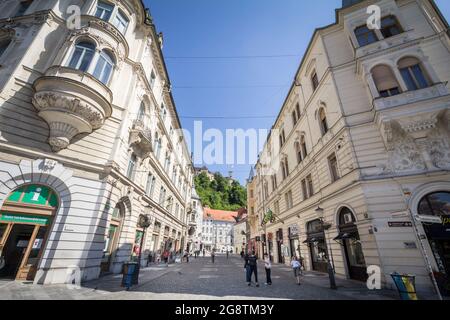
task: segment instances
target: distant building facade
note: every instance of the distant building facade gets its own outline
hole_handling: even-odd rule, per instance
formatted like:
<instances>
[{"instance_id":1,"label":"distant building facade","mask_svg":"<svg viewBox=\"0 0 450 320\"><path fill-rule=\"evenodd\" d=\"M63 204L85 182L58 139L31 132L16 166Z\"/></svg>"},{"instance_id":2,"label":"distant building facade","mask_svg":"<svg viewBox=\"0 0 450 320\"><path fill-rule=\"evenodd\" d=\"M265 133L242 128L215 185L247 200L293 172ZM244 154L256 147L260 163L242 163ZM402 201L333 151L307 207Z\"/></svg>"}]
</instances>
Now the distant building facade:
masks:
<instances>
[{"instance_id":1,"label":"distant building facade","mask_svg":"<svg viewBox=\"0 0 450 320\"><path fill-rule=\"evenodd\" d=\"M204 208L203 223L203 230L202 234L203 242L207 251L211 252L213 250L219 252L234 251L233 246L233 226L237 220L235 218L238 214L238 212L212 209L206 207Z\"/></svg>"}]
</instances>

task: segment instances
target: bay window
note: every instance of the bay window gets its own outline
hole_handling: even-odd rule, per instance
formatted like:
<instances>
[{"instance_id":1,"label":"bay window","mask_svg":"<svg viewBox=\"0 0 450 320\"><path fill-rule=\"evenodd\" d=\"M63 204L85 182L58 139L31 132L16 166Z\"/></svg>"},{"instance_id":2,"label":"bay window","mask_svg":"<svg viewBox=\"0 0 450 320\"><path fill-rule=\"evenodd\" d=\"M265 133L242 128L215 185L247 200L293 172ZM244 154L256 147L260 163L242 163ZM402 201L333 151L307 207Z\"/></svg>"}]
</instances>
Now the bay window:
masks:
<instances>
[{"instance_id":1,"label":"bay window","mask_svg":"<svg viewBox=\"0 0 450 320\"><path fill-rule=\"evenodd\" d=\"M407 57L402 59L398 62L398 67L407 87L411 91L416 90L428 87L430 84L421 66L420 61L416 58L411 57Z\"/></svg>"},{"instance_id":2,"label":"bay window","mask_svg":"<svg viewBox=\"0 0 450 320\"><path fill-rule=\"evenodd\" d=\"M75 49L69 62L68 67L79 70L85 72L87 72L92 61L93 57L95 53L95 45L89 42L82 41L76 44Z\"/></svg>"},{"instance_id":3,"label":"bay window","mask_svg":"<svg viewBox=\"0 0 450 320\"><path fill-rule=\"evenodd\" d=\"M115 64L114 60L110 54L104 50L100 53L93 75L93 76L105 84L108 84L109 81Z\"/></svg>"}]
</instances>

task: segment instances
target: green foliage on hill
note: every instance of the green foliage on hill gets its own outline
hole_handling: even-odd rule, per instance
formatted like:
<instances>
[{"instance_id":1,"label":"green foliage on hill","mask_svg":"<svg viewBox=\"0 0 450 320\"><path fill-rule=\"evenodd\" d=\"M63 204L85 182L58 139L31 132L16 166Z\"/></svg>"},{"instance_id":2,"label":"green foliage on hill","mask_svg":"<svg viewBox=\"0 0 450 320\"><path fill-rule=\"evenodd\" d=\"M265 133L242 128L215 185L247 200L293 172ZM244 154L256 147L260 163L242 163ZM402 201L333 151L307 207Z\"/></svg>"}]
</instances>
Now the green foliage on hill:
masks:
<instances>
[{"instance_id":1,"label":"green foliage on hill","mask_svg":"<svg viewBox=\"0 0 450 320\"><path fill-rule=\"evenodd\" d=\"M210 181L206 173L202 172L194 178L196 190L199 195L202 202L203 206L207 206L213 209L235 211L240 208L246 207L247 195L246 189L237 181L233 180L230 184L229 180L224 177L219 173L214 173L214 180Z\"/></svg>"}]
</instances>

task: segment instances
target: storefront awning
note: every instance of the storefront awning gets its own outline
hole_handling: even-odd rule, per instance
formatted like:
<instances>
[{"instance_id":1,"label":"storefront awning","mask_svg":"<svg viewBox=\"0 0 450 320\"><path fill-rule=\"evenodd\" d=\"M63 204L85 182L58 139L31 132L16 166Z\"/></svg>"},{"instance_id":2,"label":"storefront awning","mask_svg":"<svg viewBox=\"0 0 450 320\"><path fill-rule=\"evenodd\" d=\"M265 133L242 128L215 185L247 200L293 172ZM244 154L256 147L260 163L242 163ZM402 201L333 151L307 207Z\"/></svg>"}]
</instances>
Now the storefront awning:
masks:
<instances>
[{"instance_id":1,"label":"storefront awning","mask_svg":"<svg viewBox=\"0 0 450 320\"><path fill-rule=\"evenodd\" d=\"M307 244L312 243L319 241L319 238L315 237L310 237L312 238L308 238L304 241L302 242L304 243L309 243Z\"/></svg>"}]
</instances>

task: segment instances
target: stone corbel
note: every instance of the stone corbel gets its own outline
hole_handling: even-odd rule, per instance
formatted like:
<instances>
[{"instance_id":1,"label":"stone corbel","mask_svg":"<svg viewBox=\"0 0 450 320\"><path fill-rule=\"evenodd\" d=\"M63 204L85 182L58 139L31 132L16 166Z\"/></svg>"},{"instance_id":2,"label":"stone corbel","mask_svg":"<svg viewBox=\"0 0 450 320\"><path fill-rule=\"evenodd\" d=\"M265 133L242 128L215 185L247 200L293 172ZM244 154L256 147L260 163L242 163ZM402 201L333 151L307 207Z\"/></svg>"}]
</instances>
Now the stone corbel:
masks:
<instances>
[{"instance_id":1,"label":"stone corbel","mask_svg":"<svg viewBox=\"0 0 450 320\"><path fill-rule=\"evenodd\" d=\"M419 139L423 139L427 138L432 130L436 128L438 121L438 112L433 112L435 113L422 114L414 116L402 118L397 120L403 130L410 136L416 140Z\"/></svg>"}]
</instances>

